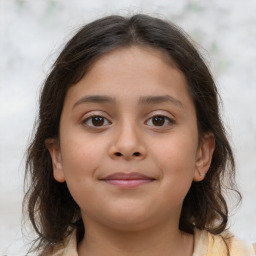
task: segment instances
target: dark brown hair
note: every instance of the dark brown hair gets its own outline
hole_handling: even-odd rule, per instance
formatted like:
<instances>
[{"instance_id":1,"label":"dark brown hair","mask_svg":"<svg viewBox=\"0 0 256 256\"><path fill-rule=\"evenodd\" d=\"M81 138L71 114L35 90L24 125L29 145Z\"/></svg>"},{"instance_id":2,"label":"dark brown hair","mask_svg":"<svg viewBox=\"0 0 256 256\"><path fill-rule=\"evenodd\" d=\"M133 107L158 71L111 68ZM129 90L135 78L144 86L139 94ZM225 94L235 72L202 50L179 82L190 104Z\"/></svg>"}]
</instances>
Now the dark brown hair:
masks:
<instances>
[{"instance_id":1,"label":"dark brown hair","mask_svg":"<svg viewBox=\"0 0 256 256\"><path fill-rule=\"evenodd\" d=\"M187 80L188 89L195 105L197 115L198 129L201 136L205 133L212 132L215 137L215 148L210 168L204 180L200 182L193 182L191 187L184 201L180 219L180 229L189 233L193 233L193 228L205 229L214 234L219 234L226 228L228 217L228 210L222 189L228 187L236 191L234 180L235 164L231 148L226 136L219 112L219 97L215 84L207 66L187 35L174 25L157 18L139 14L131 17L111 16L100 19L82 27L66 45L55 62L50 73L45 82L41 93L39 114L36 124L34 137L27 151L26 176L30 176L28 189L24 199L24 212L28 214L31 222L38 235L34 248L44 252L61 242L73 229L78 228L80 239L84 236L84 228L79 207L70 195L66 183L59 183L54 180L51 157L45 145L46 138L58 138L60 118L62 111L64 99L69 88L75 84L84 76L95 60L104 54L121 47L128 47L134 45L144 46L159 49L167 53L175 64L183 73Z\"/></svg>"}]
</instances>

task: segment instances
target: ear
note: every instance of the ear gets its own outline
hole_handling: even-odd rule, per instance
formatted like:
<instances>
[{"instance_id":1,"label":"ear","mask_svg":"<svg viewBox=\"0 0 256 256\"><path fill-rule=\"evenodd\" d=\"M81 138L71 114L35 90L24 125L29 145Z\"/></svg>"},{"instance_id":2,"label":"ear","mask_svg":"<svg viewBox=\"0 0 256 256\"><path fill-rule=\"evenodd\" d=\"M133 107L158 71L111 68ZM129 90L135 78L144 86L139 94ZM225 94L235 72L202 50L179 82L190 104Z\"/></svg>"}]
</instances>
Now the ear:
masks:
<instances>
[{"instance_id":1,"label":"ear","mask_svg":"<svg viewBox=\"0 0 256 256\"><path fill-rule=\"evenodd\" d=\"M213 133L209 132L209 133L204 134L199 145L196 158L196 167L193 180L197 182L201 181L204 179L207 172L211 164L212 158L213 153L215 148L215 139Z\"/></svg>"},{"instance_id":2,"label":"ear","mask_svg":"<svg viewBox=\"0 0 256 256\"><path fill-rule=\"evenodd\" d=\"M64 176L62 160L60 148L58 140L53 138L49 138L45 140L45 144L48 149L52 159L53 171L53 175L56 181L61 182L65 182L65 176Z\"/></svg>"}]
</instances>

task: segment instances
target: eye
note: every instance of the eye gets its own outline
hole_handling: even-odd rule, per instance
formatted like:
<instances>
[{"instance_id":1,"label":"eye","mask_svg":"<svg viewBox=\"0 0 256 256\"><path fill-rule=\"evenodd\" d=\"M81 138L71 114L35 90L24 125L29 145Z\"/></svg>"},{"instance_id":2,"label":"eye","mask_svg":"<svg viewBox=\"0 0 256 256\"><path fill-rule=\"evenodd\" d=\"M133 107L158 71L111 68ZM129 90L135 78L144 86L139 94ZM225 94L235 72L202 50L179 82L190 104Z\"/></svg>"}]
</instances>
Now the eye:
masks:
<instances>
[{"instance_id":1,"label":"eye","mask_svg":"<svg viewBox=\"0 0 256 256\"><path fill-rule=\"evenodd\" d=\"M174 122L173 120L166 116L160 115L156 115L147 120L146 124L150 126L159 126L157 127L167 126L173 124Z\"/></svg>"},{"instance_id":2,"label":"eye","mask_svg":"<svg viewBox=\"0 0 256 256\"><path fill-rule=\"evenodd\" d=\"M111 124L109 120L102 116L96 115L92 115L94 116L91 116L87 118L83 121L83 124L87 125L85 126L94 127L100 127L105 126Z\"/></svg>"}]
</instances>

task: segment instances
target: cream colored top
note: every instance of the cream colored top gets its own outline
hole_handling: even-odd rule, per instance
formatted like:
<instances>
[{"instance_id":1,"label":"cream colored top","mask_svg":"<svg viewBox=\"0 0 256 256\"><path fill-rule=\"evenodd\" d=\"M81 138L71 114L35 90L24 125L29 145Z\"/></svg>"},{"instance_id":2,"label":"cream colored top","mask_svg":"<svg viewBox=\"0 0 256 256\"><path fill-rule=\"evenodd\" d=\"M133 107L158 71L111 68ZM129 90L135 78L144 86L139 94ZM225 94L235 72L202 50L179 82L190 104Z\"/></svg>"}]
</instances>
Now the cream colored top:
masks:
<instances>
[{"instance_id":1,"label":"cream colored top","mask_svg":"<svg viewBox=\"0 0 256 256\"><path fill-rule=\"evenodd\" d=\"M228 233L223 233L223 235L213 235L208 232L204 230L194 229L194 251L192 256L227 256L227 251L226 246L223 239L224 238L231 235ZM253 246L248 244L236 237L232 236L231 238L225 240L227 245L229 246L230 252L230 256L255 256L256 252L255 243ZM54 253L50 256L78 256L77 249L76 230L64 241L63 245L56 246Z\"/></svg>"}]
</instances>

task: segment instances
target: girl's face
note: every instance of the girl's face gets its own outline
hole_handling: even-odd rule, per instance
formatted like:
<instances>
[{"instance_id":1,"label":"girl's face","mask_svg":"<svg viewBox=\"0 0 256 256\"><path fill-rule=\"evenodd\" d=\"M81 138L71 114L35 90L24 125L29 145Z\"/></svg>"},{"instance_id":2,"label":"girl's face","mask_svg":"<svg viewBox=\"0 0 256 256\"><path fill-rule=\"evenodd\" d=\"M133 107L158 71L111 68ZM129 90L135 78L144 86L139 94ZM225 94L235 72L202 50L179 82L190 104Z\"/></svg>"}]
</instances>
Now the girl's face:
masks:
<instances>
[{"instance_id":1,"label":"girl's face","mask_svg":"<svg viewBox=\"0 0 256 256\"><path fill-rule=\"evenodd\" d=\"M60 182L66 182L72 196L80 207L85 225L94 222L109 227L122 230L129 230L140 229L162 223L178 226L179 218L183 201L193 181L198 181L202 180L209 167L214 146L214 137L210 134L204 135L199 144L195 106L187 90L186 79L181 71L174 67L166 55L160 51L148 48L135 47L116 49L97 60L88 73L75 85L70 88L66 96L60 123L60 132L59 141L50 140L46 143L52 156L55 179Z\"/></svg>"}]
</instances>

